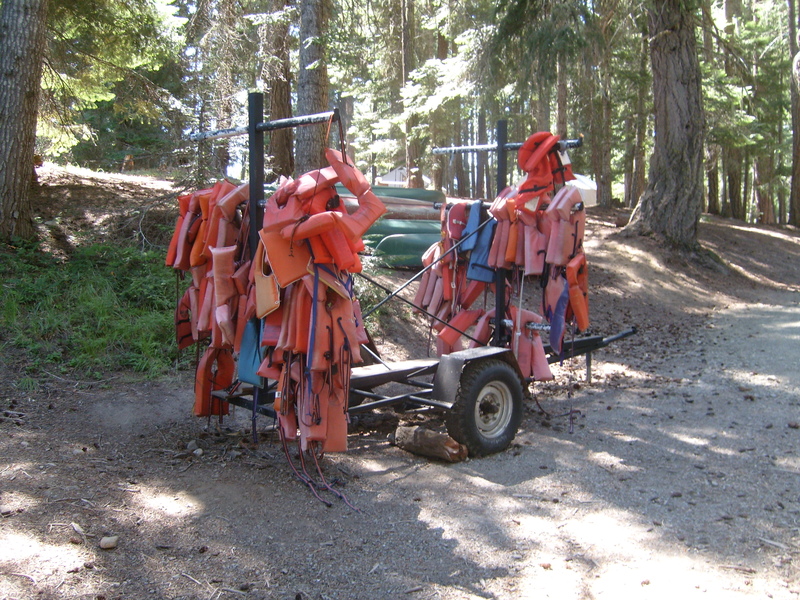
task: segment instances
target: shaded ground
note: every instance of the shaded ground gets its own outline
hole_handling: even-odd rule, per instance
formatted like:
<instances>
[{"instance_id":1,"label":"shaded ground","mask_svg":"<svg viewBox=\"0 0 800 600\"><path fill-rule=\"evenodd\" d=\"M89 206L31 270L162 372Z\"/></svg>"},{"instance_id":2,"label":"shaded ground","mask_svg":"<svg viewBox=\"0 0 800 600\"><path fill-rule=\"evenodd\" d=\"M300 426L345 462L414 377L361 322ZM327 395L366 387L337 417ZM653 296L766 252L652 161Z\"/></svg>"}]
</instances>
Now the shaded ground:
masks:
<instances>
[{"instance_id":1,"label":"shaded ground","mask_svg":"<svg viewBox=\"0 0 800 600\"><path fill-rule=\"evenodd\" d=\"M34 208L38 225L49 248L56 252L69 253L73 247L82 243L110 240L133 239L145 249L167 245L177 216L175 199L180 189L169 182L154 178L116 173L102 173L79 168L62 169L47 162L38 172L40 184L34 192Z\"/></svg>"},{"instance_id":2,"label":"shaded ground","mask_svg":"<svg viewBox=\"0 0 800 600\"><path fill-rule=\"evenodd\" d=\"M587 236L593 329L606 335L636 324L640 334L595 354L592 383L586 384L582 358L561 366L553 383L536 385L534 393L545 414L532 402L513 446L503 454L448 466L408 454L385 442L399 417L391 412L372 416L353 426L347 454L325 457L325 473L339 480L358 513L334 498L333 508L324 507L291 475L282 452L260 420L262 444L252 446L249 415L240 410L220 427L191 417L192 376L182 371L158 382L138 382L125 373L93 386L44 376L36 393L18 389L2 358L0 445L0 598L267 598L271 599L478 598L797 598L800 593L800 381L797 366L800 331L800 237L794 232L709 218L701 224L701 240L720 260L666 252L651 239L619 237L613 223L619 214L591 209ZM407 311L399 309L377 337L390 356L418 356L425 349L424 326ZM52 206L48 222L58 218L66 239L75 231L64 207ZM101 537L119 536L115 550L99 549ZM572 424L564 414L571 409L581 411ZM203 451L200 457L186 449L192 441ZM151 199L170 192L150 190Z\"/></svg>"}]
</instances>

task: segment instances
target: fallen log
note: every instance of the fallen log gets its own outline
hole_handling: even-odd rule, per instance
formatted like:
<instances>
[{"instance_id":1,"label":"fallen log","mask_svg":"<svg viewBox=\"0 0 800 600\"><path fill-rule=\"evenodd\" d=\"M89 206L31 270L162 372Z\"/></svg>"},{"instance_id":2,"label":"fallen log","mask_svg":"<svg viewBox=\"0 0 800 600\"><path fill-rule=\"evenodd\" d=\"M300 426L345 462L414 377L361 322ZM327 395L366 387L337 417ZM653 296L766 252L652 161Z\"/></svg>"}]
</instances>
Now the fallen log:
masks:
<instances>
[{"instance_id":1,"label":"fallen log","mask_svg":"<svg viewBox=\"0 0 800 600\"><path fill-rule=\"evenodd\" d=\"M459 443L446 434L437 432L418 426L399 426L390 438L390 442L407 451L420 455L443 460L447 462L459 462L465 459L468 453L467 447Z\"/></svg>"}]
</instances>

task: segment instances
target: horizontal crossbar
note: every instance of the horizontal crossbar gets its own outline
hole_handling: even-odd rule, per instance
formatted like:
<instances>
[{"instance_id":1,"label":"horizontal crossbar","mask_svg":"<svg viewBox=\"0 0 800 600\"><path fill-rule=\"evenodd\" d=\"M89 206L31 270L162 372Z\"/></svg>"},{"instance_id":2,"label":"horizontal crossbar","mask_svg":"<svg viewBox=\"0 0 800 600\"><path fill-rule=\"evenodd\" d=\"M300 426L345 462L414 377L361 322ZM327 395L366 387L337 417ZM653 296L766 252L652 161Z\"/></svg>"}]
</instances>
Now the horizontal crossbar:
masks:
<instances>
[{"instance_id":1,"label":"horizontal crossbar","mask_svg":"<svg viewBox=\"0 0 800 600\"><path fill-rule=\"evenodd\" d=\"M338 121L339 115L338 110L326 112L258 123L255 125L257 131L262 132L321 123ZM247 135L249 131L247 125L242 127L223 129L197 133L189 135L190 141L196 141L213 140Z\"/></svg>"}]
</instances>

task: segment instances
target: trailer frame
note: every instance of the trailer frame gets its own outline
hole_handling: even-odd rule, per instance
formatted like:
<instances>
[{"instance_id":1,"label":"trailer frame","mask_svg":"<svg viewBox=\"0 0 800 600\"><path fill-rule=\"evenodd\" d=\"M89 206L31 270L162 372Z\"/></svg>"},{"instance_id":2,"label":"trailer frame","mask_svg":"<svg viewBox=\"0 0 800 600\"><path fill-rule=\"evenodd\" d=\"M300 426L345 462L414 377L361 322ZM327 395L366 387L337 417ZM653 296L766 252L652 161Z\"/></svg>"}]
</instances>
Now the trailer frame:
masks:
<instances>
[{"instance_id":1,"label":"trailer frame","mask_svg":"<svg viewBox=\"0 0 800 600\"><path fill-rule=\"evenodd\" d=\"M387 407L408 411L444 411L448 432L467 446L471 455L480 456L505 449L516 434L522 414L522 401L529 396L531 379L524 379L513 351L505 346L510 322L501 318L495 324L491 344L444 355L440 357L390 362L383 361L374 348L364 347L375 363L351 368L348 414L355 415ZM340 114L336 111L265 122L263 94L255 92L248 95L248 126L190 135L193 141L220 139L248 134L249 208L253 224L262 222L265 207L264 176L265 154L263 133L274 130L340 121ZM258 414L277 418L271 404L275 397L275 382L264 386L244 385L240 382L231 389L212 392L214 397L251 411L254 437ZM632 327L608 337L594 336L575 338L565 343L560 353L556 353L547 345L545 350L550 364L581 355L586 355L586 382L591 382L592 356L595 351L636 333L636 328ZM498 120L496 130L496 144L432 149L434 154L448 154L491 151L497 153L497 192L506 188L507 152L519 149L523 144L507 142L507 121ZM390 300L398 298L431 317L437 318L398 294L424 273L431 264L395 290L389 290L367 276L361 275L389 294L365 312L366 316ZM509 270L502 268L495 271L495 298L496 314L505 314L505 284ZM386 396L372 390L387 384L401 384L411 390ZM248 238L252 256L258 243L258 228L252 226ZM562 150L580 145L582 140L560 142ZM459 241L450 251L458 249Z\"/></svg>"}]
</instances>

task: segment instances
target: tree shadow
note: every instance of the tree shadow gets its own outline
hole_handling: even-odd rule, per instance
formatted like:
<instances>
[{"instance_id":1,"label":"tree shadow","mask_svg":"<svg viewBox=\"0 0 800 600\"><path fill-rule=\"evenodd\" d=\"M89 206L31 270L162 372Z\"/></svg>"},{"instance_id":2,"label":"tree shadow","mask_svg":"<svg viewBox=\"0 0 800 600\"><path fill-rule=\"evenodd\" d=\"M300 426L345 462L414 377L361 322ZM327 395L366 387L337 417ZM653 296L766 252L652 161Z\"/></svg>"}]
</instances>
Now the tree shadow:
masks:
<instances>
[{"instance_id":1,"label":"tree shadow","mask_svg":"<svg viewBox=\"0 0 800 600\"><path fill-rule=\"evenodd\" d=\"M398 498L390 479L413 480L415 458L395 451L390 463L375 472L384 444L348 455L326 457L323 462L326 478L337 483L360 513L328 493L319 491L334 504L328 509L294 478L277 443L264 442L254 450L239 429L247 425L250 415L239 413L218 431L213 421L209 432L187 412L192 402L184 382L158 382L122 394L120 389L76 399L55 398L55 411L27 401L21 404L29 420L1 444L8 462L2 476L5 517L0 546L17 548L0 554L0 572L22 574L0 583L0 595L49 597L136 597L183 598L235 597L270 598L389 598L448 589L464 598L496 598L493 582L509 577L507 566L478 564L459 549L459 543L419 517L425 503L416 498ZM120 537L116 549L100 550L99 539L112 535ZM194 439L205 452L200 458L186 451L186 443Z\"/></svg>"}]
</instances>

